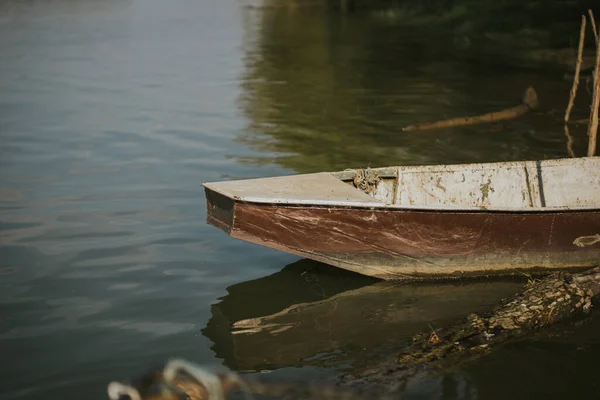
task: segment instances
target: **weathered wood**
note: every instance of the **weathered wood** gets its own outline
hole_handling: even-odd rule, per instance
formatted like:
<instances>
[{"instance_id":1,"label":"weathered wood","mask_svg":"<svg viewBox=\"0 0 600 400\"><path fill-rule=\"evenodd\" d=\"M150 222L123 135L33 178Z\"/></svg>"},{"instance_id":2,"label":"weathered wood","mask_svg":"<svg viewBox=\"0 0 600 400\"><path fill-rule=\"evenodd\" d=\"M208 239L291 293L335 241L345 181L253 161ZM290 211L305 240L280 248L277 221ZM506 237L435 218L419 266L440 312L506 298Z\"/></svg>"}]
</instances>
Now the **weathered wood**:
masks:
<instances>
[{"instance_id":1,"label":"weathered wood","mask_svg":"<svg viewBox=\"0 0 600 400\"><path fill-rule=\"evenodd\" d=\"M581 21L580 36L578 48L577 58L575 70L572 87L570 92L569 101L565 113L564 120L566 124L569 120L571 111L574 105L574 101L576 96L577 89L579 84L579 78L581 67L582 62L583 62L582 58L585 36L586 21L586 17L582 15Z\"/></svg>"},{"instance_id":2,"label":"weathered wood","mask_svg":"<svg viewBox=\"0 0 600 400\"><path fill-rule=\"evenodd\" d=\"M567 124L564 125L564 130L567 141L566 148L567 146L567 151L570 157L576 157L575 153L573 149L573 144L574 140L572 134L571 136L569 128Z\"/></svg>"},{"instance_id":3,"label":"weathered wood","mask_svg":"<svg viewBox=\"0 0 600 400\"><path fill-rule=\"evenodd\" d=\"M549 160L447 165L404 166L297 175L208 183L204 184L207 192L215 192L238 202L268 204L328 206L397 209L426 209L464 211L477 211L482 209L500 211L539 211L600 209L600 177L597 173L600 168L600 157L583 157ZM378 200L376 192L368 195L343 181L352 181L361 173L378 176L384 181L392 180L391 185L395 192L390 203Z\"/></svg>"},{"instance_id":4,"label":"weathered wood","mask_svg":"<svg viewBox=\"0 0 600 400\"><path fill-rule=\"evenodd\" d=\"M600 232L600 157L524 162L439 166L397 167L395 182L384 179L367 182L371 196L328 173L206 184L207 221L235 238L280 250L363 274L384 279L403 279L470 274L513 274L517 269L589 267L600 261L600 242L587 240ZM373 183L377 183L377 192L373 194Z\"/></svg>"},{"instance_id":5,"label":"weathered wood","mask_svg":"<svg viewBox=\"0 0 600 400\"><path fill-rule=\"evenodd\" d=\"M595 31L596 45L597 45L596 52L596 62L594 71L593 86L593 96L590 115L590 122L588 126L588 134L589 138L588 143L588 150L587 155L590 157L595 155L596 151L596 143L598 131L598 122L600 107L600 41L596 32ZM590 16L595 25L593 14L590 9Z\"/></svg>"},{"instance_id":6,"label":"weathered wood","mask_svg":"<svg viewBox=\"0 0 600 400\"><path fill-rule=\"evenodd\" d=\"M600 244L589 242L582 238L593 237L594 232L600 232L600 212L515 214L482 212L473 213L437 212L393 212L358 209L351 212L337 208L285 207L251 204L237 204L235 223L229 234L233 237L319 261L363 274L391 280L494 274L513 274L518 270L529 269L533 266L542 269L578 267L589 267L600 260ZM582 240L586 243L582 246L576 245Z\"/></svg>"},{"instance_id":7,"label":"weathered wood","mask_svg":"<svg viewBox=\"0 0 600 400\"><path fill-rule=\"evenodd\" d=\"M486 354L500 343L525 337L540 329L565 320L588 314L592 306L592 297L600 294L600 266L578 274L556 273L541 280L528 283L523 290L500 305L496 310L483 315L471 314L463 321L455 325L440 329L422 333L413 338L414 343L398 354L392 354L383 362L346 377L346 382L350 384L365 384L374 383L391 388L395 387L404 380L420 373L427 373L449 365L457 365L462 361L468 361Z\"/></svg>"},{"instance_id":8,"label":"weathered wood","mask_svg":"<svg viewBox=\"0 0 600 400\"><path fill-rule=\"evenodd\" d=\"M489 313L480 315L472 314L458 324L437 330L432 330L416 336L412 344L399 353L387 355L385 360L343 377L343 387L328 385L300 385L296 383L245 379L231 372L212 373L184 360L172 360L163 367L152 370L129 384L114 382L109 384L109 397L114 400L120 400L120 395L127 394L133 400L178 400L186 397L192 400L224 400L230 393L238 391L281 398L336 399L396 399L402 394L397 391L407 379L416 375L433 373L451 365L456 366L488 354L496 346L507 341L522 339L556 323L588 314L592 307L592 298L600 293L600 267L576 274L557 273L538 281L531 281L522 290Z\"/></svg>"},{"instance_id":9,"label":"weathered wood","mask_svg":"<svg viewBox=\"0 0 600 400\"><path fill-rule=\"evenodd\" d=\"M405 208L433 208L441 210L457 210L532 211L550 212L555 210L600 209L600 177L597 173L600 168L600 157L583 158L574 159L570 158L553 160L431 166L401 166L398 173L399 189L394 204Z\"/></svg>"},{"instance_id":10,"label":"weathered wood","mask_svg":"<svg viewBox=\"0 0 600 400\"><path fill-rule=\"evenodd\" d=\"M428 123L409 125L403 128L402 131L410 132L411 131L418 131L438 129L472 125L502 121L517 118L533 110L537 109L539 105L537 95L533 88L529 87L523 95L522 104L504 110L476 116L466 117L462 117Z\"/></svg>"},{"instance_id":11,"label":"weathered wood","mask_svg":"<svg viewBox=\"0 0 600 400\"><path fill-rule=\"evenodd\" d=\"M382 178L397 178L397 167L384 167L382 168L370 168L369 170L375 173ZM351 169L347 169L347 170L332 174L339 179L346 181L352 181L356 175L356 170Z\"/></svg>"},{"instance_id":12,"label":"weathered wood","mask_svg":"<svg viewBox=\"0 0 600 400\"><path fill-rule=\"evenodd\" d=\"M235 181L220 182L215 184L205 184L206 187L215 192L220 193L235 200L258 203L289 204L338 204L346 206L375 206L382 205L370 196L344 183L329 173L308 174L257 179L250 179Z\"/></svg>"},{"instance_id":13,"label":"weathered wood","mask_svg":"<svg viewBox=\"0 0 600 400\"><path fill-rule=\"evenodd\" d=\"M228 294L211 306L211 317L202 333L213 342L211 346L217 358L222 359L225 366L235 370L256 372L296 366L300 359L304 365L312 365L322 368L351 362L359 355L364 355L362 348L372 349L399 343L426 328L431 320L443 324L449 324L471 312L485 312L504 298L513 294L523 286L523 279L483 280L397 283L381 281L375 283L369 278L355 276L323 266L316 266L328 272L306 272L303 267L317 264L303 260L277 273L270 276L233 285L227 289ZM318 354L329 354L324 359ZM342 352L335 350L348 349Z\"/></svg>"}]
</instances>

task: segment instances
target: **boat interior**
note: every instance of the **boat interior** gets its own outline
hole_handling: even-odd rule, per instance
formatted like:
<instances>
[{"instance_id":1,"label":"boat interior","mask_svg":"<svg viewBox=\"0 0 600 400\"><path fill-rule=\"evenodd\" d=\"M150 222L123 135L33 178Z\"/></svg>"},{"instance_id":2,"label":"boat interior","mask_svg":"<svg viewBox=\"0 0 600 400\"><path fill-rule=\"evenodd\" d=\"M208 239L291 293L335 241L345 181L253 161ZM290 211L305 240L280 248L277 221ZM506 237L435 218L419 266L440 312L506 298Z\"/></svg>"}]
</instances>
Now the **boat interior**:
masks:
<instances>
[{"instance_id":1,"label":"boat interior","mask_svg":"<svg viewBox=\"0 0 600 400\"><path fill-rule=\"evenodd\" d=\"M440 208L444 209L467 208L509 210L536 209L600 209L600 156L587 158L475 164L394 167L364 170L349 170L334 174L338 179L361 189L367 194L385 204L404 207Z\"/></svg>"},{"instance_id":2,"label":"boat interior","mask_svg":"<svg viewBox=\"0 0 600 400\"><path fill-rule=\"evenodd\" d=\"M274 204L302 204L336 206L406 209L531 211L564 210L600 210L600 157L582 157L582 158L471 164L408 166L362 169L350 169L338 172L329 172L221 182L203 184L206 188L237 201Z\"/></svg>"}]
</instances>

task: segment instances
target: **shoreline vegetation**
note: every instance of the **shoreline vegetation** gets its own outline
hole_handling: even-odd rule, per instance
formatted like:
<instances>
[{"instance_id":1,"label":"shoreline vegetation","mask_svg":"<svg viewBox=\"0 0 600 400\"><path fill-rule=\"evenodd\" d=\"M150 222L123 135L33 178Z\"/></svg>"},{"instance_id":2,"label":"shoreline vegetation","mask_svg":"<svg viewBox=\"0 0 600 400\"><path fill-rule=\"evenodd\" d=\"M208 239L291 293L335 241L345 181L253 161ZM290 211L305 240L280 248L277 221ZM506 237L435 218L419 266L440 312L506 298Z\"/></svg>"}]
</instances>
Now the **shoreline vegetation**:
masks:
<instances>
[{"instance_id":1,"label":"shoreline vegetation","mask_svg":"<svg viewBox=\"0 0 600 400\"><path fill-rule=\"evenodd\" d=\"M547 69L555 68L573 74L575 65L577 38L574 34L578 21L572 17L598 6L591 0L580 0L575 2L559 1L550 3L540 0L485 2L470 0L430 0L416 3L398 0L266 0L255 2L241 2L247 9L280 10L287 12L311 12L315 10L364 15L388 24L400 27L427 27L432 30L443 28L453 32L456 54L482 62L501 62L520 68ZM586 44L582 57L581 71L590 75L595 64L595 47L591 41Z\"/></svg>"}]
</instances>

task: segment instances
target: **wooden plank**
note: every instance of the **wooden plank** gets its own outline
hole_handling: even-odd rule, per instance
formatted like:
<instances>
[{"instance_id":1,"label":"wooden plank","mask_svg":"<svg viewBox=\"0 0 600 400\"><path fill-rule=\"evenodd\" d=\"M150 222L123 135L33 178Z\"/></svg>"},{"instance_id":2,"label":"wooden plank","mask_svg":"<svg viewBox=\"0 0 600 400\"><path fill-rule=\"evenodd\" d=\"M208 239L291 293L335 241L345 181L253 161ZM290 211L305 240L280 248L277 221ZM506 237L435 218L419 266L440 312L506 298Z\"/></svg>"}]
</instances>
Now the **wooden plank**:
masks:
<instances>
[{"instance_id":1,"label":"wooden plank","mask_svg":"<svg viewBox=\"0 0 600 400\"><path fill-rule=\"evenodd\" d=\"M398 192L398 197L394 203L403 206L426 206L440 208L460 208L464 207L489 209L498 207L516 209L531 208L529 200L526 174L522 164L507 166L502 165L494 166L485 165L436 167L428 169L423 168L399 167L399 173L401 185L405 189Z\"/></svg>"},{"instance_id":2,"label":"wooden plank","mask_svg":"<svg viewBox=\"0 0 600 400\"><path fill-rule=\"evenodd\" d=\"M334 204L344 206L376 207L386 205L367 195L328 173L316 173L312 174L297 175L223 182L209 183L203 184L206 188L232 198L237 201L276 204L310 204L317 205Z\"/></svg>"},{"instance_id":3,"label":"wooden plank","mask_svg":"<svg viewBox=\"0 0 600 400\"><path fill-rule=\"evenodd\" d=\"M488 212L466 213L462 212L414 211L393 212L385 209L338 209L295 206L287 207L246 203L237 205L235 223L230 236L326 263L366 275L387 279L402 279L427 276L462 274L504 274L536 267L547 269L594 266L600 259L600 241L594 239L600 231L600 212L492 213Z\"/></svg>"},{"instance_id":4,"label":"wooden plank","mask_svg":"<svg viewBox=\"0 0 600 400\"><path fill-rule=\"evenodd\" d=\"M586 209L593 208L600 209L600 157L586 157L584 158L576 158L569 162L563 160L556 162L558 160L549 160L539 162L538 173L539 175L541 170L541 179L539 179L541 186L540 192L543 193L543 198L546 207L550 208L571 209Z\"/></svg>"},{"instance_id":5,"label":"wooden plank","mask_svg":"<svg viewBox=\"0 0 600 400\"><path fill-rule=\"evenodd\" d=\"M588 158L500 163L415 167L399 167L398 177L402 190L398 191L394 204L406 208L469 209L478 208L492 210L528 210L559 209L563 210L576 209L596 209L600 208L600 166L600 157Z\"/></svg>"},{"instance_id":6,"label":"wooden plank","mask_svg":"<svg viewBox=\"0 0 600 400\"><path fill-rule=\"evenodd\" d=\"M397 177L397 167L382 167L380 168L368 168L367 170L372 173L376 173L382 178L393 178ZM351 181L355 176L358 170L354 169L349 169L342 171L338 172L334 172L333 175L338 178L345 181Z\"/></svg>"},{"instance_id":7,"label":"wooden plank","mask_svg":"<svg viewBox=\"0 0 600 400\"><path fill-rule=\"evenodd\" d=\"M457 210L468 211L483 210L523 212L561 210L600 210L600 156L587 158L494 163L397 167L375 168L368 171L380 173L383 178L381 186L372 197L337 178L351 178L356 172L319 173L212 183L204 184L206 188L238 201L271 204L284 204L368 208L384 208L396 210Z\"/></svg>"}]
</instances>

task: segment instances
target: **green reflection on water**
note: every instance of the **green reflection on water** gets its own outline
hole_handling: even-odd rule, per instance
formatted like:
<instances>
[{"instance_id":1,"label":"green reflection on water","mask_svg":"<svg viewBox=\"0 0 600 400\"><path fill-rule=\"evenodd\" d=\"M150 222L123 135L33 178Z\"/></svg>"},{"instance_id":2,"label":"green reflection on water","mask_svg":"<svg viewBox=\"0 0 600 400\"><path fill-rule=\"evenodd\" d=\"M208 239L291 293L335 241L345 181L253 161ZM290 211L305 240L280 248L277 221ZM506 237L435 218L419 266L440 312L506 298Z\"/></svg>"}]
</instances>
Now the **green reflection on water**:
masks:
<instances>
[{"instance_id":1,"label":"green reflection on water","mask_svg":"<svg viewBox=\"0 0 600 400\"><path fill-rule=\"evenodd\" d=\"M566 47L578 34L579 10L586 5L557 3L542 9L539 2L524 2L519 8L512 1L501 5L457 2L445 13L409 13L403 8L342 13L280 7L248 11L259 22L255 32L247 39L243 91L238 104L249 122L245 134L238 140L270 155L259 158L245 158L240 161L252 164L275 163L299 172L311 172L361 166L494 161L568 156L560 117L566 104L570 82L563 77L573 56ZM402 134L401 128L409 124L484 113L517 105L525 88L530 85L536 87L543 106L543 112L500 124ZM583 127L574 131L576 151L582 154L585 140ZM585 115L589 95L582 93L578 103L578 114ZM445 23L431 23L437 18Z\"/></svg>"}]
</instances>

